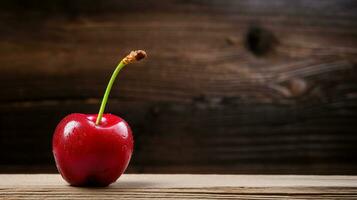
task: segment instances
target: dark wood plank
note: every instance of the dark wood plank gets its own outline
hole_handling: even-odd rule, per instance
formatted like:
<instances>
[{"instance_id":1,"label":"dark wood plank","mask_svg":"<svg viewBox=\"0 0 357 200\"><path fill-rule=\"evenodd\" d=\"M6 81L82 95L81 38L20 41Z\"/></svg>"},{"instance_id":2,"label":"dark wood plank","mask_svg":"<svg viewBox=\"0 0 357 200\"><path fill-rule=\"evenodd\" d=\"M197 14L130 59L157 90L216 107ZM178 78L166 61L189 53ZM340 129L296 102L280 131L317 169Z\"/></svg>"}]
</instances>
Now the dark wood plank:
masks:
<instances>
[{"instance_id":1,"label":"dark wood plank","mask_svg":"<svg viewBox=\"0 0 357 200\"><path fill-rule=\"evenodd\" d=\"M147 50L149 58L145 61L124 69L112 93L107 110L125 118L133 128L136 142L135 152L129 171L134 172L268 173L357 174L357 134L357 81L356 59L357 51L357 6L353 0L301 1L274 0L270 1L153 1L137 2L105 1L99 4L85 1L58 1L43 3L34 2L20 5L13 1L2 1L0 17L0 84L0 158L0 171L28 170L37 166L51 166L48 170L54 170L51 152L51 139L53 130L60 119L71 112L96 113L108 78L119 58L132 49L141 48Z\"/></svg>"}]
</instances>

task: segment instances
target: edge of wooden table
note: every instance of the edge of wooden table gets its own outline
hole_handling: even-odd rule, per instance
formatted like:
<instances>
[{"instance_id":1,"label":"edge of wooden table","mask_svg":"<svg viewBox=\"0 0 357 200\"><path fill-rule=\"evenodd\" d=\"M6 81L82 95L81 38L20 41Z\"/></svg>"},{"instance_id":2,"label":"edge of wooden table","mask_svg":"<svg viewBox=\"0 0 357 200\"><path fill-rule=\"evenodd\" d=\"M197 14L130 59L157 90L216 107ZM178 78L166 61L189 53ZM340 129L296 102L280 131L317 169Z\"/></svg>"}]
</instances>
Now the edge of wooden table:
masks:
<instances>
[{"instance_id":1,"label":"edge of wooden table","mask_svg":"<svg viewBox=\"0 0 357 200\"><path fill-rule=\"evenodd\" d=\"M0 174L0 196L3 195L9 199L13 198L18 199L35 199L40 196L44 198L60 197L73 199L94 198L101 198L101 199L117 197L139 198L153 198L157 199L164 198L186 199L201 198L219 198L223 197L232 199L247 198L287 198L291 199L298 198L318 198L329 199L342 198L357 199L357 176L349 176L331 175L327 176L311 175L216 175L212 174L208 175L192 174L126 174L119 178L119 180L108 187L102 188L89 188L71 187L63 180L59 174Z\"/></svg>"}]
</instances>

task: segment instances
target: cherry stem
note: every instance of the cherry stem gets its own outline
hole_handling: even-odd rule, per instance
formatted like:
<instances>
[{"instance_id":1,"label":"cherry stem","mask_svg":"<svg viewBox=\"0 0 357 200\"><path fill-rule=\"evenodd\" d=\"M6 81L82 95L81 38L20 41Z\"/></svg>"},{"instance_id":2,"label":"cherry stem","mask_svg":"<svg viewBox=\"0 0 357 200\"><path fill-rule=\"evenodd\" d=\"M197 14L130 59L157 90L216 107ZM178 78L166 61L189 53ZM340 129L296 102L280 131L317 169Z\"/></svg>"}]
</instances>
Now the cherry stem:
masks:
<instances>
[{"instance_id":1,"label":"cherry stem","mask_svg":"<svg viewBox=\"0 0 357 200\"><path fill-rule=\"evenodd\" d=\"M110 79L104 94L99 111L96 121L96 125L99 125L102 119L103 115L107 102L112 86L118 74L121 70L122 68L128 64L138 61L146 57L146 55L145 51L139 50L135 50L137 51L133 51L123 59L120 62L117 66L112 75Z\"/></svg>"}]
</instances>

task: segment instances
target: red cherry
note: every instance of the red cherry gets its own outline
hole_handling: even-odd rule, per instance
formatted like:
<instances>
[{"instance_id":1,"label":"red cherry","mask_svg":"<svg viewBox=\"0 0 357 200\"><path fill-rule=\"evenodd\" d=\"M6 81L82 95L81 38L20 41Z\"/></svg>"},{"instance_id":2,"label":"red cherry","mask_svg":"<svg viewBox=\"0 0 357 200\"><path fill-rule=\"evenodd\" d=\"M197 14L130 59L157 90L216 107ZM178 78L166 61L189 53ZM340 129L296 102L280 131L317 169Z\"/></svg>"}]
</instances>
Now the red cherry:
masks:
<instances>
[{"instance_id":1,"label":"red cherry","mask_svg":"<svg viewBox=\"0 0 357 200\"><path fill-rule=\"evenodd\" d=\"M100 125L94 124L98 115L88 115L76 113L66 116L58 125L55 131L53 139L53 152L58 170L64 179L73 186L83 186L87 185L106 186L116 181L128 166L133 150L133 138L131 130L127 123L119 117L111 114L104 114Z\"/></svg>"},{"instance_id":2,"label":"red cherry","mask_svg":"<svg viewBox=\"0 0 357 200\"><path fill-rule=\"evenodd\" d=\"M113 73L106 88L98 114L85 115L77 113L68 115L58 124L53 137L53 152L57 168L64 179L70 184L74 186L86 186L90 185L99 186L106 186L116 181L126 169L129 163L133 150L133 138L131 130L129 126L124 120L117 116L110 114L104 114L105 107L113 84L118 74L122 68L128 64L141 60L146 57L146 52L141 50L132 51L132 52L120 61Z\"/></svg>"}]
</instances>

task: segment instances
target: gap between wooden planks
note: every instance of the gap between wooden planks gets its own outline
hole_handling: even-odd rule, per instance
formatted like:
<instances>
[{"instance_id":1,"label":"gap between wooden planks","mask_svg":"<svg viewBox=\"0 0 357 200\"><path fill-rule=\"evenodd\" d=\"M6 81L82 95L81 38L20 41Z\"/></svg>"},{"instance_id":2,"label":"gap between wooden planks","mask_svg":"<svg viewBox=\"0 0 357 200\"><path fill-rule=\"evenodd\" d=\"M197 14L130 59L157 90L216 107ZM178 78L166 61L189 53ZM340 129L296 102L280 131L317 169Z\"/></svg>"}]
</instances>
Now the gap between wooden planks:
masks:
<instances>
[{"instance_id":1,"label":"gap between wooden planks","mask_svg":"<svg viewBox=\"0 0 357 200\"><path fill-rule=\"evenodd\" d=\"M145 199L149 198L160 199L248 199L250 198L259 199L273 198L276 199L334 199L338 198L353 199L357 199L357 176L324 176L290 175L200 175L182 174L178 175L174 174L129 174L123 175L117 182L106 188L85 188L71 187L57 174L0 174L0 199L114 199L118 198L125 199Z\"/></svg>"}]
</instances>

